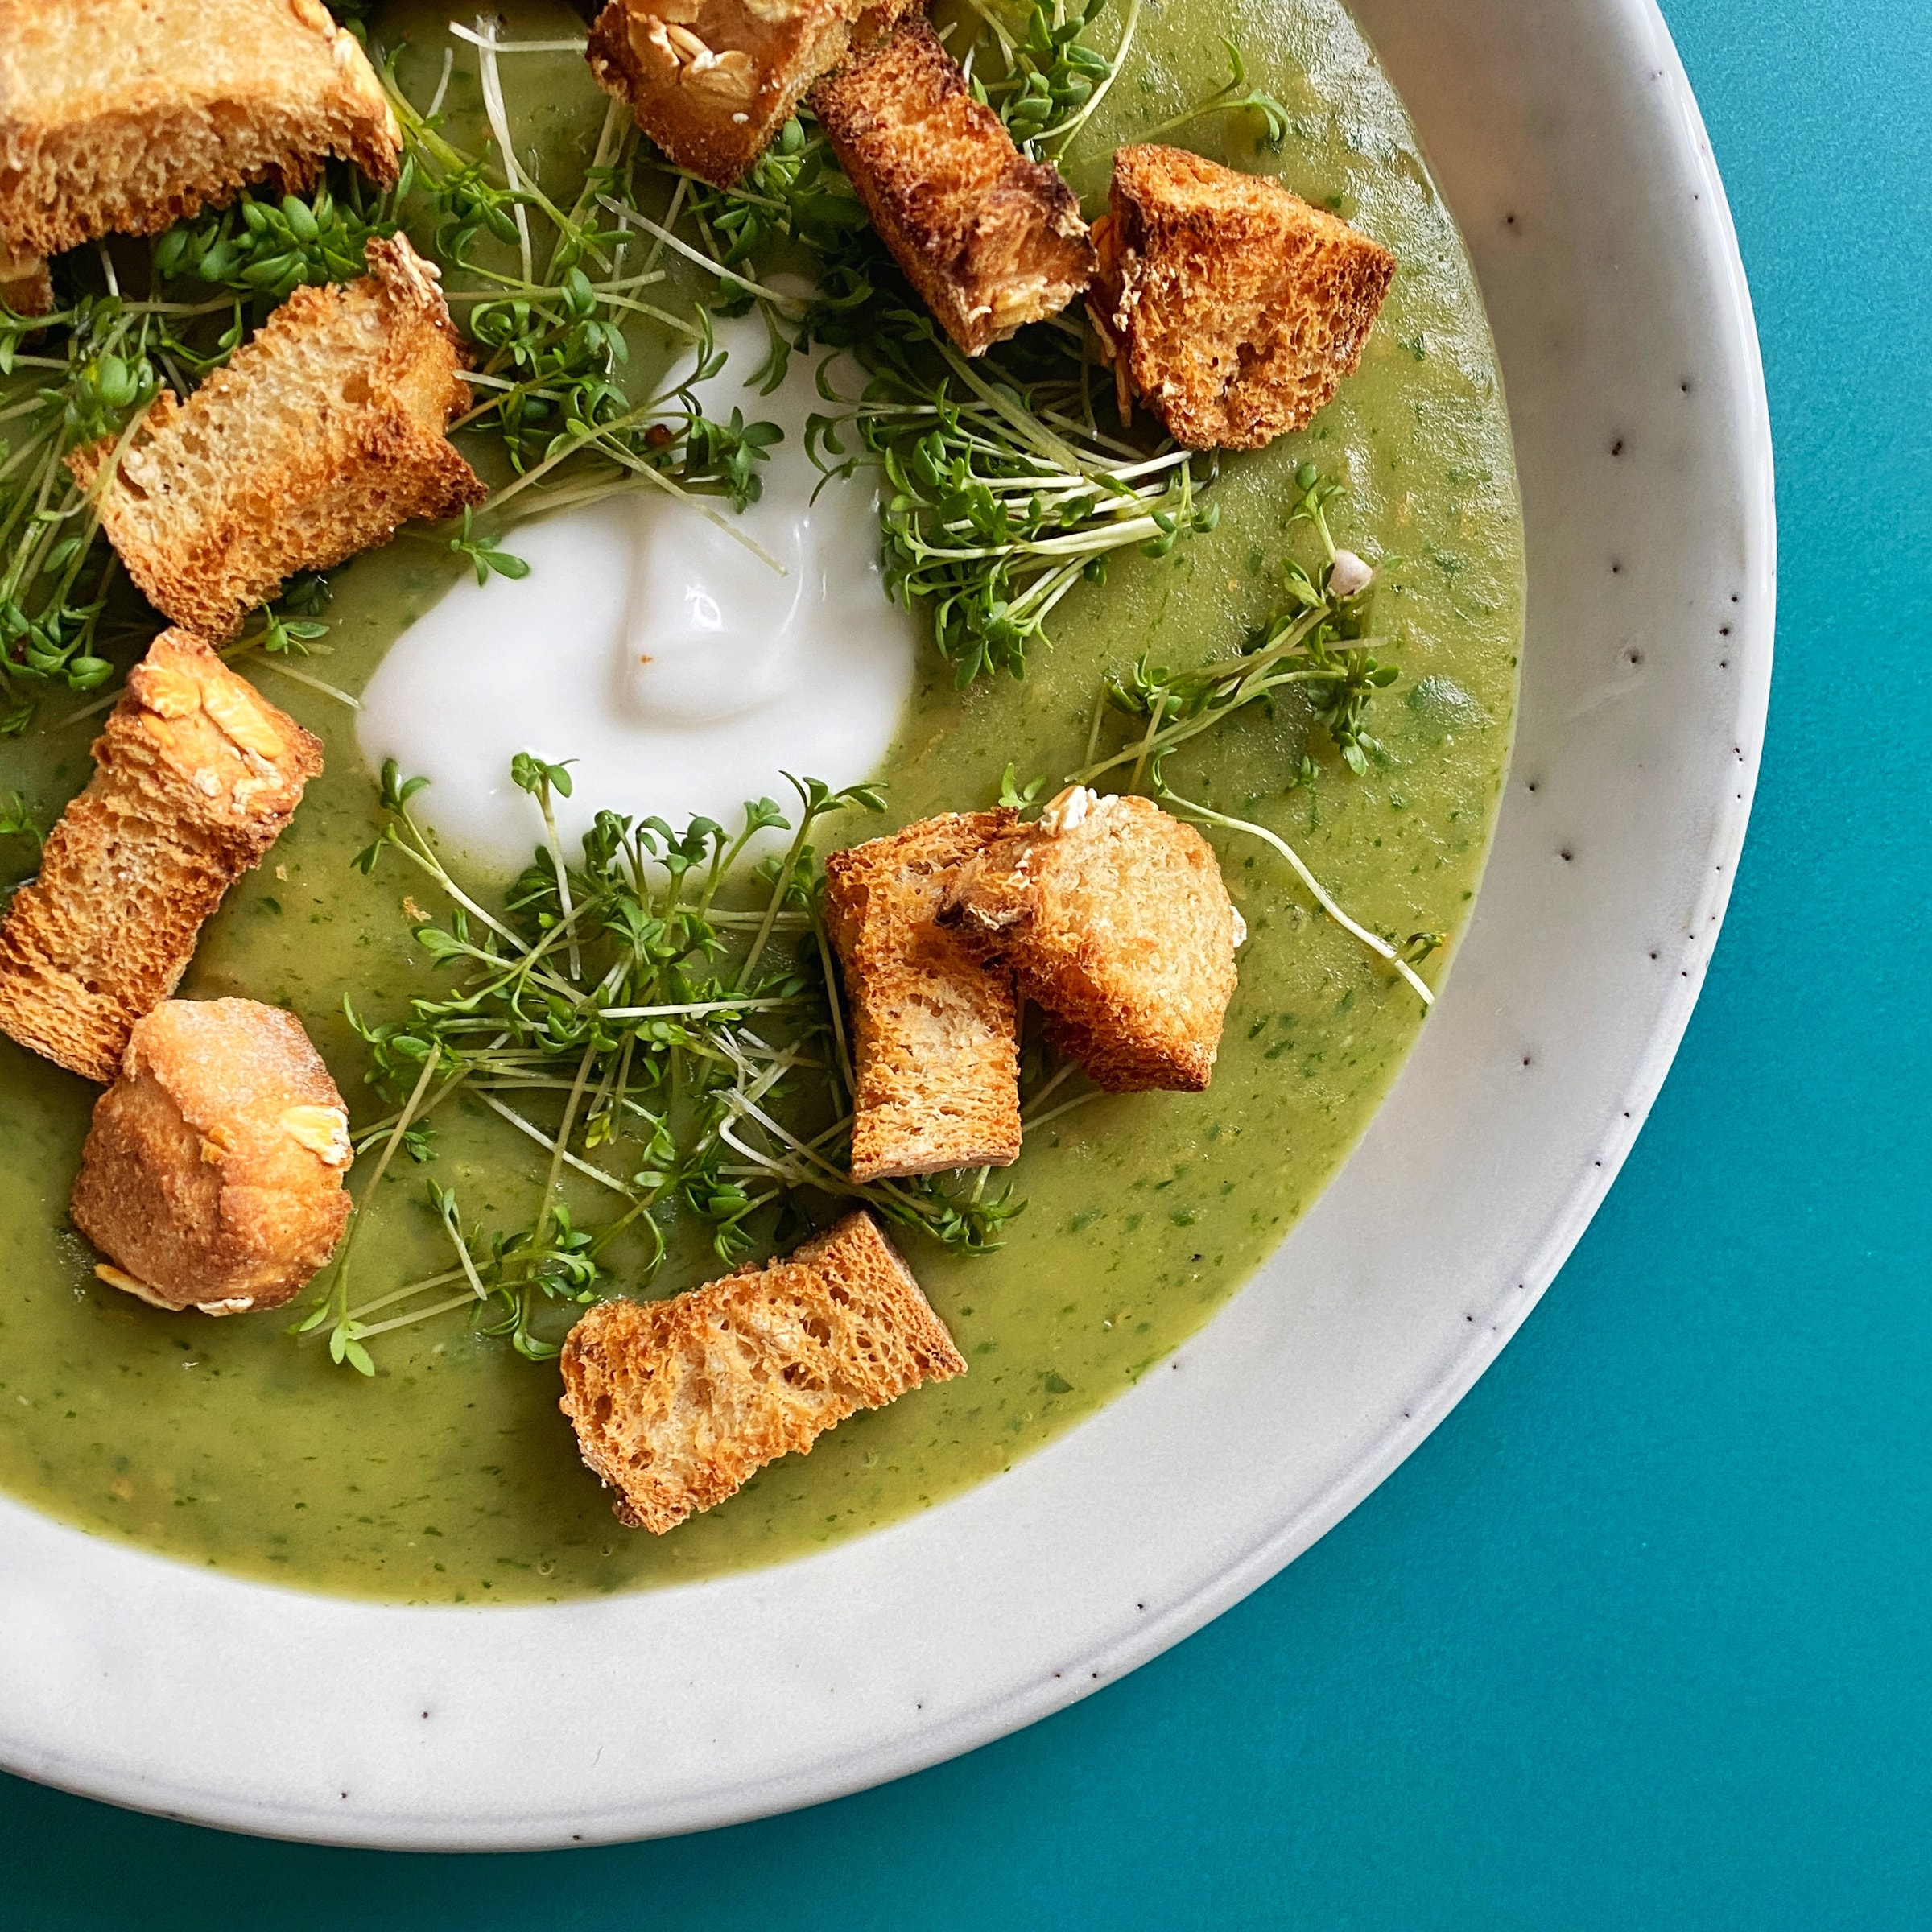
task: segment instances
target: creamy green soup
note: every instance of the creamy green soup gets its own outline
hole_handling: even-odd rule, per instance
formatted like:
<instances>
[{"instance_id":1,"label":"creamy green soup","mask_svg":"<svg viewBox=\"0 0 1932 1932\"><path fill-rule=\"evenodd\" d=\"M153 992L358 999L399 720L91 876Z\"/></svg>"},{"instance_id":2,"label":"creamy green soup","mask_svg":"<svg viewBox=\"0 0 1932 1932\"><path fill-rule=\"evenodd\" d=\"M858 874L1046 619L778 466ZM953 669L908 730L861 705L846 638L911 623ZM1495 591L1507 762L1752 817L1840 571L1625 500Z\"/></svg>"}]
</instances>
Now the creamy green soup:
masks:
<instances>
[{"instance_id":1,"label":"creamy green soup","mask_svg":"<svg viewBox=\"0 0 1932 1932\"><path fill-rule=\"evenodd\" d=\"M1225 873L1251 932L1211 1091L1103 1099L1031 1135L1009 1177L1027 1205L997 1253L969 1258L905 1236L906 1256L970 1364L968 1375L853 1419L666 1538L622 1530L576 1455L553 1363L530 1364L452 1318L384 1337L373 1381L332 1365L317 1339L291 1337L287 1315L219 1320L160 1314L101 1284L64 1211L95 1089L1 1040L0 1486L64 1521L192 1563L308 1587L419 1602L535 1601L685 1579L805 1553L991 1479L1134 1382L1203 1323L1288 1232L1352 1148L1424 1022L1418 1000L1384 965L1320 914L1281 861L1256 840L1216 835ZM1028 676L957 691L930 657L883 772L893 822L991 801L1005 765L1053 778L1081 765L1097 682L1145 650L1176 669L1230 652L1282 605L1283 559L1315 560L1310 536L1284 528L1296 466L1310 460L1348 486L1337 539L1368 555L1400 556L1377 590L1377 630L1397 637L1401 681L1378 698L1372 727L1390 756L1355 777L1292 709L1237 719L1174 759L1176 789L1281 832L1354 915L1382 931L1450 935L1427 972L1439 982L1476 889L1509 753L1523 596L1521 529L1504 398L1471 266L1393 91L1336 0L1146 0L1137 53L1068 169L1092 210L1104 196L1107 155L1219 85L1227 34L1292 120L1278 154L1247 114L1195 122L1180 138L1340 211L1395 250L1402 266L1360 372L1306 433L1221 465L1220 526L1156 560L1130 553L1067 600ZM185 996L249 995L299 1013L361 1121L382 1114L341 1000L394 1016L425 982L394 872L366 879L349 864L378 824L376 792L342 706L269 666L251 675L326 742L328 766L264 867L236 888L205 935ZM410 535L336 573L329 653L306 668L352 692L452 580L448 553ZM481 1114L451 1120L436 1170L491 1220L526 1216L542 1181L538 1152ZM398 1162L365 1212L358 1275L403 1282L447 1266L415 1167ZM90 724L60 722L80 700L50 700L33 733L0 746L0 778L48 820L88 777ZM546 141L565 147L595 133L602 105L580 61L564 55L506 65L522 111L542 109ZM392 9L420 43L402 70L421 98L442 55L440 9ZM679 1242L648 1293L693 1286L707 1272L697 1236ZM574 26L564 8L511 8L510 36ZM459 60L449 102L458 123L477 111L473 68ZM1290 785L1307 751L1319 768L1313 784Z\"/></svg>"}]
</instances>

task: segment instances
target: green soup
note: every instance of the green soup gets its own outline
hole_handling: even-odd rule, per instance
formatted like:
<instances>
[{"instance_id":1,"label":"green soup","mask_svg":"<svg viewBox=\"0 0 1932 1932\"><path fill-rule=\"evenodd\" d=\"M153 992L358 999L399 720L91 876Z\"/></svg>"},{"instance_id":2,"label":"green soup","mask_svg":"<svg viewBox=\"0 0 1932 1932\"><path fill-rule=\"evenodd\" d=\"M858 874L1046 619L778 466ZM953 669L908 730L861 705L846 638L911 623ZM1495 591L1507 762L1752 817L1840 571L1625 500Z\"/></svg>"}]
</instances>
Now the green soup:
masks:
<instances>
[{"instance_id":1,"label":"green soup","mask_svg":"<svg viewBox=\"0 0 1932 1932\"><path fill-rule=\"evenodd\" d=\"M0 1486L64 1520L196 1563L313 1588L419 1602L533 1601L681 1580L791 1556L881 1524L998 1473L1129 1386L1203 1323L1289 1231L1354 1144L1423 1023L1415 995L1316 908L1282 861L1256 840L1216 835L1224 872L1251 932L1211 1091L1103 1099L1031 1135L1010 1178L1028 1204L997 1253L961 1257L907 1236L906 1256L970 1364L968 1375L853 1420L755 1477L735 1499L660 1538L620 1528L557 1410L558 1375L449 1319L384 1337L373 1381L337 1368L282 1318L170 1317L101 1284L64 1209L95 1090L0 1039ZM1067 599L1028 675L959 692L930 654L884 771L894 822L989 802L1005 765L1055 778L1081 765L1097 682L1146 650L1176 669L1230 652L1282 605L1282 563L1311 542L1284 526L1296 466L1310 460L1348 486L1337 541L1401 559L1377 589L1377 629L1399 638L1400 683L1379 696L1371 726L1390 756L1353 776L1291 709L1235 720L1174 759L1176 789L1281 832L1353 915L1382 931L1460 933L1478 882L1509 754L1523 603L1521 529L1504 396L1472 270L1394 93L1337 0L1147 0L1137 54L1068 167L1091 209L1104 194L1107 155L1212 91L1224 76L1224 32L1291 118L1279 155L1258 148L1253 115L1197 121L1179 138L1340 210L1394 249L1402 265L1360 371L1306 433L1222 464L1220 526L1154 560L1131 553ZM285 1002L303 1018L359 1119L378 1113L341 1001L395 1014L427 972L402 914L400 873L365 878L348 863L378 823L375 789L342 706L269 667L262 687L325 740L329 766L263 868L237 886L207 931L184 994ZM336 573L329 654L306 668L353 691L452 578L448 554L408 536ZM485 1116L452 1120L436 1169L480 1209L527 1215L541 1157ZM448 1265L406 1161L366 1207L357 1274L402 1282ZM89 724L58 722L78 700L50 700L35 732L0 749L3 781L48 819L88 778ZM564 54L506 63L516 104L562 149L594 135L603 106L580 60ZM415 34L403 78L421 99L440 60L442 10L410 6L378 23ZM695 1286L706 1269L696 1239L679 1245L649 1292ZM512 8L510 38L575 27L561 7ZM477 112L473 65L458 60L449 101L457 123ZM1319 768L1313 784L1290 785L1306 750Z\"/></svg>"}]
</instances>

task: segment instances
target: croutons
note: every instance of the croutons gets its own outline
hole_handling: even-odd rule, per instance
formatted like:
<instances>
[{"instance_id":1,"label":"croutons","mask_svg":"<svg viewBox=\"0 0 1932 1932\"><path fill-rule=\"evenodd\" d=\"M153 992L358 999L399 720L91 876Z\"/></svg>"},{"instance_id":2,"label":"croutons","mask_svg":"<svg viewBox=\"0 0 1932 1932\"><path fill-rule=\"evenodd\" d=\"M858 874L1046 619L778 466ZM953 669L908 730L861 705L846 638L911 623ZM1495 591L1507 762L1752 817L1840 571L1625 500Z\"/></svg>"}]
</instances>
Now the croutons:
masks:
<instances>
[{"instance_id":1,"label":"croutons","mask_svg":"<svg viewBox=\"0 0 1932 1932\"><path fill-rule=\"evenodd\" d=\"M1311 206L1273 181L1240 173L1182 150L1146 144L1116 151L1108 214L1095 227L1100 269L1087 307L1114 368L1125 416L1132 390L1150 406L1178 443L1193 448L1256 448L1307 423L1356 368L1397 265L1393 254L1333 215Z\"/></svg>"},{"instance_id":2,"label":"croutons","mask_svg":"<svg viewBox=\"0 0 1932 1932\"><path fill-rule=\"evenodd\" d=\"M445 518L488 493L444 432L449 419L469 402L458 344L433 269L400 236L368 245L369 275L349 284L298 289L250 341L183 405L163 390L109 476L112 438L73 453L68 464L84 485L99 484L101 524L135 584L171 619L207 637L225 637L293 571L324 568L388 539L409 518Z\"/></svg>"},{"instance_id":3,"label":"croutons","mask_svg":"<svg viewBox=\"0 0 1932 1932\"><path fill-rule=\"evenodd\" d=\"M118 1080L97 1103L71 1204L74 1224L108 1259L100 1278L158 1307L222 1315L273 1308L290 1301L332 1254L351 1210L342 1179L353 1159L346 1110L328 1070L293 1013L245 999L166 1001L134 1026Z\"/></svg>"},{"instance_id":4,"label":"croutons","mask_svg":"<svg viewBox=\"0 0 1932 1932\"><path fill-rule=\"evenodd\" d=\"M386 185L397 177L401 134L362 47L316 0L0 0L0 240L15 250L52 255L110 233L152 233L227 198L244 184L272 176L288 190L305 190L328 155L351 160Z\"/></svg>"},{"instance_id":5,"label":"croutons","mask_svg":"<svg viewBox=\"0 0 1932 1932\"><path fill-rule=\"evenodd\" d=\"M630 106L640 127L678 164L720 187L730 186L750 167L793 112L799 98L815 80L877 38L918 0L608 0L592 29L587 55L597 84Z\"/></svg>"},{"instance_id":6,"label":"croutons","mask_svg":"<svg viewBox=\"0 0 1932 1932\"><path fill-rule=\"evenodd\" d=\"M156 638L92 749L97 769L88 786L68 806L47 841L37 878L19 889L0 927L0 1030L70 1070L104 1084L116 1078L134 1024L171 994L192 957L200 928L235 879L257 864L294 813L306 782L323 768L320 742L225 666L206 642L176 630Z\"/></svg>"},{"instance_id":7,"label":"croutons","mask_svg":"<svg viewBox=\"0 0 1932 1932\"><path fill-rule=\"evenodd\" d=\"M1018 1005L1011 973L981 966L954 931L937 925L933 916L958 866L1018 821L1011 811L942 815L830 857L826 862L828 919L848 997L856 1073L851 1175L857 1183L1013 1162L1021 1146L1017 1055Z\"/></svg>"},{"instance_id":8,"label":"croutons","mask_svg":"<svg viewBox=\"0 0 1932 1932\"><path fill-rule=\"evenodd\" d=\"M980 957L1009 965L1022 994L1048 1013L1048 1039L1108 1091L1206 1088L1236 978L1234 953L1245 931L1225 890L1214 852L1200 834L1139 795L1102 796L1075 786L1054 799L1036 824L1014 827L962 866L937 914Z\"/></svg>"},{"instance_id":9,"label":"croutons","mask_svg":"<svg viewBox=\"0 0 1932 1932\"><path fill-rule=\"evenodd\" d=\"M923 17L903 23L888 39L813 90L811 105L883 242L956 344L974 357L1026 324L1057 313L1085 290L1095 270L1094 251L1073 193L1053 167L1024 159L996 114L974 99L960 69Z\"/></svg>"},{"instance_id":10,"label":"croutons","mask_svg":"<svg viewBox=\"0 0 1932 1932\"><path fill-rule=\"evenodd\" d=\"M47 314L52 308L52 287L46 259L30 251L13 251L0 242L0 302L18 316L35 316Z\"/></svg>"},{"instance_id":11,"label":"croutons","mask_svg":"<svg viewBox=\"0 0 1932 1932\"><path fill-rule=\"evenodd\" d=\"M662 1302L606 1301L588 1311L563 1346L564 1411L572 1421L585 1464L619 1495L614 1511L625 1524L660 1534L733 1494L757 1469L784 1455L808 1451L816 1437L861 1409L881 1407L923 1384L965 1373L966 1365L905 1264L869 1216L861 1212L764 1269L738 1273Z\"/></svg>"}]
</instances>

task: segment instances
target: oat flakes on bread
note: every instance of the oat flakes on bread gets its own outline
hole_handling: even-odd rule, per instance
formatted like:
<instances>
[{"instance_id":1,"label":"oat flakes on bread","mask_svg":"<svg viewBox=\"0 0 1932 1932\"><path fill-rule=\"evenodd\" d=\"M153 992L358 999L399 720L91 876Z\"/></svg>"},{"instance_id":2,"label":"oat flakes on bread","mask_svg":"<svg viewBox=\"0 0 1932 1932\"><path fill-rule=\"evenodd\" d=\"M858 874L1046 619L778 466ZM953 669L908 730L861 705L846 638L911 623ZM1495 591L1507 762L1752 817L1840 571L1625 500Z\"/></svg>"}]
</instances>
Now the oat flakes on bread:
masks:
<instances>
[{"instance_id":1,"label":"oat flakes on bread","mask_svg":"<svg viewBox=\"0 0 1932 1932\"><path fill-rule=\"evenodd\" d=\"M1334 215L1311 206L1271 180L1238 172L1180 149L1146 144L1121 147L1115 155L1108 214L1095 227L1099 268L1087 307L1115 371L1124 415L1133 395L1148 404L1176 441L1191 448L1255 448L1307 424L1356 367L1397 265L1391 253Z\"/></svg>"},{"instance_id":2,"label":"oat flakes on bread","mask_svg":"<svg viewBox=\"0 0 1932 1932\"><path fill-rule=\"evenodd\" d=\"M1108 1091L1199 1090L1208 1086L1226 1010L1236 983L1235 951L1246 933L1227 893L1214 851L1200 833L1140 795L1101 796L1076 785L1053 799L1037 824L1017 826L961 868L938 914L980 957L1010 967L1022 994L1049 1014L1048 1038Z\"/></svg>"},{"instance_id":3,"label":"oat flakes on bread","mask_svg":"<svg viewBox=\"0 0 1932 1932\"><path fill-rule=\"evenodd\" d=\"M888 39L814 89L811 103L836 155L898 265L957 345L972 357L1028 324L1059 313L1085 290L1095 270L1095 253L1075 196L1054 167L1022 157L997 114L973 97L963 72L923 15L903 23Z\"/></svg>"},{"instance_id":4,"label":"oat flakes on bread","mask_svg":"<svg viewBox=\"0 0 1932 1932\"><path fill-rule=\"evenodd\" d=\"M448 420L469 404L460 347L434 269L400 236L369 243L369 274L350 283L299 289L184 404L163 390L122 453L114 475L103 475L114 453L111 437L71 455L68 466L84 486L98 486L101 524L134 582L173 621L214 638L228 636L295 571L324 568L389 539L406 520L448 517L488 493L444 433Z\"/></svg>"},{"instance_id":5,"label":"oat flakes on bread","mask_svg":"<svg viewBox=\"0 0 1932 1932\"><path fill-rule=\"evenodd\" d=\"M47 840L37 877L17 891L0 926L0 1030L64 1067L103 1084L116 1078L134 1024L171 996L192 957L200 929L235 879L257 865L294 813L307 782L323 768L320 743L225 665L207 642L177 630L157 636L92 749L97 769L85 789L70 803Z\"/></svg>"},{"instance_id":6,"label":"oat flakes on bread","mask_svg":"<svg viewBox=\"0 0 1932 1932\"><path fill-rule=\"evenodd\" d=\"M964 1374L967 1365L902 1259L869 1213L857 1212L769 1267L740 1272L658 1302L609 1300L589 1310L563 1346L564 1411L572 1420L585 1464L619 1496L614 1510L625 1524L659 1534L733 1495L758 1468L786 1454L807 1452L817 1436L862 1408L879 1408L924 1383Z\"/></svg>"},{"instance_id":7,"label":"oat flakes on bread","mask_svg":"<svg viewBox=\"0 0 1932 1932\"><path fill-rule=\"evenodd\" d=\"M856 1183L1012 1162L1022 1146L1018 1071L1018 1002L1010 972L983 967L952 930L938 926L934 915L957 868L1018 821L1010 810L941 815L827 858L827 919L847 993L857 1075L850 1174Z\"/></svg>"},{"instance_id":8,"label":"oat flakes on bread","mask_svg":"<svg viewBox=\"0 0 1932 1932\"><path fill-rule=\"evenodd\" d=\"M592 28L586 56L598 85L630 107L639 126L675 163L721 188L731 186L752 166L791 116L804 93L817 79L870 44L919 0L608 0Z\"/></svg>"},{"instance_id":9,"label":"oat flakes on bread","mask_svg":"<svg viewBox=\"0 0 1932 1932\"><path fill-rule=\"evenodd\" d=\"M74 1224L108 1260L96 1273L105 1282L157 1307L226 1315L277 1308L295 1296L332 1255L351 1210L342 1179L353 1159L346 1109L328 1071L295 1014L250 1000L165 1001L134 1026L117 1081L97 1103L71 1204Z\"/></svg>"},{"instance_id":10,"label":"oat flakes on bread","mask_svg":"<svg viewBox=\"0 0 1932 1932\"><path fill-rule=\"evenodd\" d=\"M401 133L361 46L315 0L0 0L0 242L35 254L54 254L112 233L153 233L228 199L244 184L268 180L287 191L306 191L330 155L353 162L385 186L397 178Z\"/></svg>"}]
</instances>

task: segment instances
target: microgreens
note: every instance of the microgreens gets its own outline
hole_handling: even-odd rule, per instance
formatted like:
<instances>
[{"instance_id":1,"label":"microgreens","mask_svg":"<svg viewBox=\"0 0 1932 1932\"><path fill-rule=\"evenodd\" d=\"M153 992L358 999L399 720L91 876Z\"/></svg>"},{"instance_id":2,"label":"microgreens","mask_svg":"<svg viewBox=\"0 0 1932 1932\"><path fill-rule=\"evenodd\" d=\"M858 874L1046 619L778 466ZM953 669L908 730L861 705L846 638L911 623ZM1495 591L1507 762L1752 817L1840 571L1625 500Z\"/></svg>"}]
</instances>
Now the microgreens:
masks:
<instances>
[{"instance_id":1,"label":"microgreens","mask_svg":"<svg viewBox=\"0 0 1932 1932\"><path fill-rule=\"evenodd\" d=\"M679 1220L705 1226L718 1261L728 1265L806 1226L806 1203L848 1197L957 1249L985 1250L1021 1205L981 1174L856 1186L848 1177L852 1073L822 912L813 829L834 815L883 810L877 790L792 779L795 810L764 798L745 804L735 831L698 817L679 833L664 821L599 812L567 864L553 807L572 791L568 765L522 753L510 775L539 804L546 838L534 861L494 908L455 877L411 808L423 781L383 771L384 828L357 863L371 872L388 857L418 870L448 902L446 913L415 925L416 943L454 983L444 997L415 997L405 1015L382 1021L347 1009L370 1055L369 1083L394 1111L357 1131L360 1148L381 1148L376 1180L398 1152L434 1158L431 1116L458 1095L547 1155L547 1179L526 1224L507 1232L471 1225L451 1187L433 1183L430 1203L452 1252L453 1268L354 1305L340 1263L303 1323L341 1338L336 1359L363 1365L352 1351L376 1334L464 1307L475 1327L534 1358L555 1352L545 1309L574 1310L617 1275L648 1283ZM753 841L789 832L784 848L753 862ZM578 1219L591 1200L609 1208L608 1218Z\"/></svg>"},{"instance_id":2,"label":"microgreens","mask_svg":"<svg viewBox=\"0 0 1932 1932\"><path fill-rule=\"evenodd\" d=\"M1088 764L1069 780L1084 782L1129 765L1136 783L1146 770L1158 786L1165 760L1174 749L1246 706L1260 704L1271 712L1282 693L1297 689L1348 768L1360 775L1383 749L1365 729L1373 694L1394 682L1398 670L1372 654L1389 640L1366 635L1371 586L1346 595L1335 584L1337 551L1328 521L1327 508L1342 493L1340 485L1323 481L1313 464L1302 464L1295 477L1298 495L1288 524L1309 523L1317 535L1323 557L1313 572L1294 559L1285 568L1290 608L1250 641L1243 654L1179 675L1153 665L1146 654L1105 685L1100 714L1109 712L1146 723L1123 748Z\"/></svg>"},{"instance_id":3,"label":"microgreens","mask_svg":"<svg viewBox=\"0 0 1932 1932\"><path fill-rule=\"evenodd\" d=\"M1128 0L1113 52L1104 52L1085 37L1109 6L1111 0L1085 0L1085 5L1070 8L1063 0L1032 0L1024 36L1014 36L995 10L980 9L982 29L971 52L972 81L978 97L994 106L1017 143L1033 159L1061 155L1098 107L1124 62L1137 28L1140 0Z\"/></svg>"},{"instance_id":4,"label":"microgreens","mask_svg":"<svg viewBox=\"0 0 1932 1932\"><path fill-rule=\"evenodd\" d=\"M490 539L477 536L473 532L473 509L464 508L460 530L448 539L449 550L471 560L478 586L485 585L492 572L514 580L526 577L530 568L527 561L496 546Z\"/></svg>"},{"instance_id":5,"label":"microgreens","mask_svg":"<svg viewBox=\"0 0 1932 1932\"><path fill-rule=\"evenodd\" d=\"M1166 763L1177 749L1253 706L1272 716L1283 696L1298 693L1311 720L1325 733L1344 764L1359 776L1386 752L1366 731L1367 712L1374 693L1393 683L1399 672L1372 652L1390 640L1366 635L1377 575L1335 545L1327 513L1344 491L1306 463L1295 473L1298 497L1287 524L1310 526L1322 553L1313 569L1291 558L1284 570L1289 607L1236 655L1179 675L1152 666L1146 656L1104 681L1094 709L1086 764L1062 782L1081 784L1125 771L1125 789L1146 785L1166 807L1200 824L1259 838L1283 857L1326 914L1396 969L1427 1006L1434 994L1413 968L1443 943L1441 934L1416 934L1402 947L1348 915L1287 841L1264 825L1227 815L1179 795L1169 782ZM1100 741L1109 717L1132 722L1124 745L1100 756ZM1305 753L1289 777L1289 788L1314 782L1318 768ZM1017 807L1030 803L1037 787L1016 794L1009 766L1000 802ZM1383 572L1400 560L1385 559Z\"/></svg>"},{"instance_id":6,"label":"microgreens","mask_svg":"<svg viewBox=\"0 0 1932 1932\"><path fill-rule=\"evenodd\" d=\"M10 867L9 886L37 866L43 843L43 835L19 791L0 796L0 844L27 848L29 856L25 865Z\"/></svg>"},{"instance_id":7,"label":"microgreens","mask_svg":"<svg viewBox=\"0 0 1932 1932\"><path fill-rule=\"evenodd\" d=\"M881 469L886 485L880 507L886 588L900 601L923 600L931 613L936 643L962 687L988 672L1024 675L1029 647L1042 640L1053 609L1081 581L1104 582L1108 556L1128 547L1158 558L1185 535L1215 528L1219 509L1196 500L1215 473L1212 462L1173 448L1147 456L1099 430L1078 379L1086 372L1079 361L1038 380L967 361L923 313L896 308L882 316L869 349L873 373L857 396L840 397L821 374L821 392L840 407L810 419L807 446L827 476L848 475L865 463Z\"/></svg>"},{"instance_id":8,"label":"microgreens","mask_svg":"<svg viewBox=\"0 0 1932 1932\"><path fill-rule=\"evenodd\" d=\"M1261 116L1264 130L1261 140L1268 147L1278 149L1290 130L1292 122L1288 110L1278 99L1259 87L1249 87L1243 58L1236 43L1223 35L1231 67L1230 79L1208 97L1147 132L1141 139L1157 140L1197 121L1221 113L1250 112Z\"/></svg>"}]
</instances>

